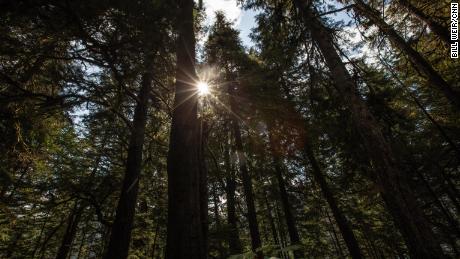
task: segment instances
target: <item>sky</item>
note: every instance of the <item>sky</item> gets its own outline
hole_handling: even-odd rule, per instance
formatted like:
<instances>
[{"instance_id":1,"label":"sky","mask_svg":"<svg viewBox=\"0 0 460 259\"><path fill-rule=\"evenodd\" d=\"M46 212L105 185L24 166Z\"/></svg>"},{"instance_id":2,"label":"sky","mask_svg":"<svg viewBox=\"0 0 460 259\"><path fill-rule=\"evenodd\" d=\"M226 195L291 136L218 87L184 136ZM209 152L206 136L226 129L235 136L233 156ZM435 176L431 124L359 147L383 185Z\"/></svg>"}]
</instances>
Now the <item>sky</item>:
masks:
<instances>
[{"instance_id":1,"label":"sky","mask_svg":"<svg viewBox=\"0 0 460 259\"><path fill-rule=\"evenodd\" d=\"M253 45L249 37L252 28L255 27L255 18L256 12L252 10L242 10L241 6L238 6L236 0L204 0L203 2L206 12L208 25L212 24L214 17L214 13L219 10L224 12L229 20L233 21L236 29L240 30L240 36L243 43L247 48Z\"/></svg>"},{"instance_id":2,"label":"sky","mask_svg":"<svg viewBox=\"0 0 460 259\"><path fill-rule=\"evenodd\" d=\"M237 6L237 0L204 0L203 2L205 9L207 18L206 25L211 25L215 17L214 13L217 11L223 11L226 15L228 19L234 22L235 28L240 31L240 37L243 43L246 47L250 47L254 45L249 36L252 28L256 26L255 16L257 15L257 12L253 10L242 10L241 6ZM350 17L345 13L347 12L343 11L335 14L328 15L328 17L336 20L340 20L349 21ZM343 5L333 0L326 0L327 3L333 6L338 9L343 7Z\"/></svg>"}]
</instances>

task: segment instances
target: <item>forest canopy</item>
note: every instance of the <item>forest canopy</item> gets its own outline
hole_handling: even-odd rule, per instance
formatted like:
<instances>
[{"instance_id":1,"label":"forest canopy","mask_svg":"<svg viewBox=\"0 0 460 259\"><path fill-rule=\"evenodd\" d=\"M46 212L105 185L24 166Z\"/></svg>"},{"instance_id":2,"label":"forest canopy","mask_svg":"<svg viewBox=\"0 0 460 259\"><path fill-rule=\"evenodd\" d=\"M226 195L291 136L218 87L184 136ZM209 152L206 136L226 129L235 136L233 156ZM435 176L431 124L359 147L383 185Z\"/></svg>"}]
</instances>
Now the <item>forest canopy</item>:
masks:
<instances>
[{"instance_id":1,"label":"forest canopy","mask_svg":"<svg viewBox=\"0 0 460 259\"><path fill-rule=\"evenodd\" d=\"M0 0L0 258L204 259L209 258L296 258L460 258L460 62L451 56L451 44L458 46L458 38L451 37L451 0L237 0L238 7L256 14L250 45L243 43L237 25L222 11L216 11L212 20L206 14L206 1L180 0L97 0Z\"/></svg>"}]
</instances>

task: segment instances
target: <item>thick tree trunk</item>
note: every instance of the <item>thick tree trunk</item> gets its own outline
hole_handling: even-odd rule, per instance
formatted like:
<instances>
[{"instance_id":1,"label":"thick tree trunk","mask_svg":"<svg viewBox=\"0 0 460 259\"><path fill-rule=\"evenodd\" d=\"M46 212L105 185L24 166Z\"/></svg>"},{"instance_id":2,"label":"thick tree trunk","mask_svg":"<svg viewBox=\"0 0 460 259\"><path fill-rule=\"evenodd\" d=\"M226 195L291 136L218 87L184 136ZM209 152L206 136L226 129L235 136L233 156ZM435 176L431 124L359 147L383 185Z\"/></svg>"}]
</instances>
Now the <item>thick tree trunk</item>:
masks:
<instances>
[{"instance_id":1,"label":"thick tree trunk","mask_svg":"<svg viewBox=\"0 0 460 259\"><path fill-rule=\"evenodd\" d=\"M348 221L338 206L337 202L332 192L329 187L316 159L316 158L308 142L306 140L304 151L312 167L312 173L321 190L321 191L330 207L335 220L338 226L352 258L364 258L358 242L352 230Z\"/></svg>"},{"instance_id":2,"label":"thick tree trunk","mask_svg":"<svg viewBox=\"0 0 460 259\"><path fill-rule=\"evenodd\" d=\"M84 208L82 207L78 207L80 206L77 201L69 216L67 226L61 244L57 253L56 259L65 259L67 258L71 248L72 243L76 234L78 225Z\"/></svg>"},{"instance_id":3,"label":"thick tree trunk","mask_svg":"<svg viewBox=\"0 0 460 259\"><path fill-rule=\"evenodd\" d=\"M373 9L361 0L355 0L355 4L353 7L357 14L361 15L367 18L370 22L374 24L388 37L391 42L407 56L414 66L417 69L427 78L430 83L438 88L458 111L460 108L460 93L452 88L434 68L429 63L423 56L409 45L393 28L382 19L378 11Z\"/></svg>"},{"instance_id":4,"label":"thick tree trunk","mask_svg":"<svg viewBox=\"0 0 460 259\"><path fill-rule=\"evenodd\" d=\"M408 0L397 0L398 4L404 8L410 13L414 15L419 19L425 23L435 35L436 35L450 47L451 41L449 36L449 32L448 28L439 23L435 21L428 15L414 5Z\"/></svg>"},{"instance_id":5,"label":"thick tree trunk","mask_svg":"<svg viewBox=\"0 0 460 259\"><path fill-rule=\"evenodd\" d=\"M438 258L443 256L439 243L422 211L418 206L416 199L404 176L404 172L398 167L396 159L389 143L385 138L377 122L361 98L357 95L355 84L335 48L331 34L308 5L306 1L298 0L293 0L304 20L304 24L310 31L313 39L317 44L322 53L326 63L330 70L337 90L342 98L344 104L348 105L354 127L360 136L361 140L376 175L376 182L381 186L384 199L390 212L405 238L405 239L413 258Z\"/></svg>"},{"instance_id":6,"label":"thick tree trunk","mask_svg":"<svg viewBox=\"0 0 460 259\"><path fill-rule=\"evenodd\" d=\"M224 156L225 156L225 165L227 177L226 178L226 186L227 208L227 220L230 230L228 244L229 242L229 251L231 255L240 254L242 253L242 248L238 232L236 211L235 200L236 184L234 172L230 160L230 155L229 144L227 144Z\"/></svg>"},{"instance_id":7,"label":"thick tree trunk","mask_svg":"<svg viewBox=\"0 0 460 259\"><path fill-rule=\"evenodd\" d=\"M177 52L177 63L174 108L172 118L168 159L167 163L168 175L168 213L166 259L200 259L207 258L206 243L202 215L202 202L205 197L200 197L202 193L201 184L203 180L200 175L202 170L201 146L201 138L199 134L199 122L197 116L197 98L196 86L197 78L195 70L195 41L193 15L193 0L179 0Z\"/></svg>"},{"instance_id":8,"label":"thick tree trunk","mask_svg":"<svg viewBox=\"0 0 460 259\"><path fill-rule=\"evenodd\" d=\"M235 140L235 151L238 157L238 162L243 184L244 195L247 208L247 217L249 225L251 240L252 250L256 253L258 258L263 258L263 254L259 251L257 251L261 246L261 241L255 205L252 183L251 177L248 170L246 158L243 150L243 146L240 127L237 116L233 116L232 121L232 129ZM230 109L233 114L238 114L237 105L236 105L234 97L236 94L234 86L230 85L228 91L230 102Z\"/></svg>"},{"instance_id":9,"label":"thick tree trunk","mask_svg":"<svg viewBox=\"0 0 460 259\"><path fill-rule=\"evenodd\" d=\"M142 154L143 148L148 106L151 87L153 78L151 60L147 60L146 70L142 78L141 87L137 96L137 103L134 114L131 130L131 134L128 149L127 159L123 184L118 203L114 222L112 226L109 242L104 259L124 259L128 256L132 227L134 219L136 205L139 185L139 180L142 167Z\"/></svg>"},{"instance_id":10,"label":"thick tree trunk","mask_svg":"<svg viewBox=\"0 0 460 259\"><path fill-rule=\"evenodd\" d=\"M296 245L300 244L300 239L295 220L289 200L288 195L283 177L283 171L281 159L282 155L281 153L279 140L277 138L274 134L273 126L269 122L268 129L269 141L270 149L273 160L274 167L278 185L279 192L287 227L290 240L292 245ZM298 258L302 257L301 252L297 250L294 253L295 257Z\"/></svg>"}]
</instances>

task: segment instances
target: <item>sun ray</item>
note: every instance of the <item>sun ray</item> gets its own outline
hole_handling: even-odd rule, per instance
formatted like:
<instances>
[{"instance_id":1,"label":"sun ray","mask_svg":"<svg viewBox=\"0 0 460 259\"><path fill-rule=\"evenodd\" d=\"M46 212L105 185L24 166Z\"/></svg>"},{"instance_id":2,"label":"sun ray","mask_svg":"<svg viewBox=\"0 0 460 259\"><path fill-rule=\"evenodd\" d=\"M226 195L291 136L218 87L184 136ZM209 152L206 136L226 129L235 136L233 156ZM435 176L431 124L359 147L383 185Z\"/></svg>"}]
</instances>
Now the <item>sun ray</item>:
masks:
<instances>
[{"instance_id":1,"label":"sun ray","mask_svg":"<svg viewBox=\"0 0 460 259\"><path fill-rule=\"evenodd\" d=\"M198 94L201 96L204 96L209 94L210 92L210 88L208 83L206 82L200 81L202 82L198 82L197 85Z\"/></svg>"}]
</instances>

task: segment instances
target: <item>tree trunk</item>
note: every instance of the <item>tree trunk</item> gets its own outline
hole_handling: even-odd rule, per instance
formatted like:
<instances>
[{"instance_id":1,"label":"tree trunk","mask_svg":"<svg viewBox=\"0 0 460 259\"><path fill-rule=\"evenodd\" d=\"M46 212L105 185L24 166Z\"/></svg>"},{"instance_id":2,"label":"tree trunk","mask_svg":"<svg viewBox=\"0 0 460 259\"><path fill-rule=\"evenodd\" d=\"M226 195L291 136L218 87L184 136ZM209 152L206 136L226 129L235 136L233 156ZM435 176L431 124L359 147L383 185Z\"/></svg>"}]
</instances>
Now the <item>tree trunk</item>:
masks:
<instances>
[{"instance_id":1,"label":"tree trunk","mask_svg":"<svg viewBox=\"0 0 460 259\"><path fill-rule=\"evenodd\" d=\"M230 155L229 144L227 143L225 152L224 157L225 155L225 164L227 177L226 178L226 186L227 208L227 221L229 225L230 230L229 237L229 251L231 255L240 254L242 253L242 248L238 232L236 211L235 200L236 183L235 179L234 170L232 170L230 159Z\"/></svg>"},{"instance_id":2,"label":"tree trunk","mask_svg":"<svg viewBox=\"0 0 460 259\"><path fill-rule=\"evenodd\" d=\"M205 254L209 250L208 229L208 183L207 179L208 169L205 160L205 156L204 151L207 144L208 135L209 131L207 123L202 119L204 118L199 118L199 133L199 160L200 164L199 181L199 188L200 210L200 216L202 231L202 237L204 244L204 248Z\"/></svg>"},{"instance_id":3,"label":"tree trunk","mask_svg":"<svg viewBox=\"0 0 460 259\"><path fill-rule=\"evenodd\" d=\"M397 162L389 142L385 139L377 122L361 98L357 95L355 84L333 45L333 38L328 30L317 17L305 0L293 0L303 18L305 26L310 30L313 39L317 44L334 79L334 84L342 99L343 103L347 105L350 111L353 125L360 138L370 160L376 175L376 181L382 188L382 195L390 212L405 238L405 239L413 258L438 258L443 256L439 243L422 211L418 206L416 199L404 176L404 172L397 166Z\"/></svg>"},{"instance_id":4,"label":"tree trunk","mask_svg":"<svg viewBox=\"0 0 460 259\"><path fill-rule=\"evenodd\" d=\"M305 146L304 151L312 167L312 173L321 190L321 191L330 207L335 220L338 226L352 258L363 258L363 255L356 238L352 230L348 221L338 206L337 202L335 198L326 181L325 177L322 172L311 148L308 142L309 141L305 141Z\"/></svg>"},{"instance_id":5,"label":"tree trunk","mask_svg":"<svg viewBox=\"0 0 460 259\"><path fill-rule=\"evenodd\" d=\"M272 125L268 122L268 129L269 141L270 149L273 160L274 167L278 185L278 188L280 192L280 197L287 226L289 237L292 245L300 245L300 239L296 225L295 219L292 210L289 200L288 195L283 177L283 172L281 159L282 155L280 148L280 144L278 138L274 135L274 131ZM301 252L296 249L294 253L296 258L302 257Z\"/></svg>"},{"instance_id":6,"label":"tree trunk","mask_svg":"<svg viewBox=\"0 0 460 259\"><path fill-rule=\"evenodd\" d=\"M57 254L56 259L65 259L67 258L71 248L72 243L76 234L79 222L84 208L79 206L78 201L77 201L69 216L67 225L66 230Z\"/></svg>"},{"instance_id":7,"label":"tree trunk","mask_svg":"<svg viewBox=\"0 0 460 259\"><path fill-rule=\"evenodd\" d=\"M257 218L251 177L248 170L246 158L244 154L240 127L237 116L233 116L232 123L232 129L235 140L235 151L238 157L238 161L240 172L242 177L243 187L247 209L247 217L249 225L251 240L252 250L256 253L258 258L263 258L262 252L257 251L261 246L261 241L259 228ZM234 97L236 93L233 85L229 86L228 92L230 99L230 109L233 114L238 114L238 113Z\"/></svg>"},{"instance_id":8,"label":"tree trunk","mask_svg":"<svg viewBox=\"0 0 460 259\"><path fill-rule=\"evenodd\" d=\"M112 226L109 242L104 259L124 259L128 256L132 227L134 219L136 205L139 186L139 180L142 167L142 154L143 148L148 106L151 87L153 78L152 69L152 60L147 60L146 70L142 78L141 87L137 96L137 103L134 114L131 130L131 134L128 149L127 159L123 184L118 203L114 222Z\"/></svg>"},{"instance_id":9,"label":"tree trunk","mask_svg":"<svg viewBox=\"0 0 460 259\"><path fill-rule=\"evenodd\" d=\"M336 247L338 255L341 258L345 258L342 247L338 238L335 228L334 224L332 222L331 218L327 209L325 209L325 213L327 217L330 228L331 231L333 235L334 243Z\"/></svg>"},{"instance_id":10,"label":"tree trunk","mask_svg":"<svg viewBox=\"0 0 460 259\"><path fill-rule=\"evenodd\" d=\"M353 7L356 13L362 15L367 18L370 22L374 24L389 38L391 42L405 54L416 68L423 74L424 74L430 83L438 88L458 111L460 108L460 93L452 88L442 77L429 63L422 55L410 46L396 31L381 18L379 12L373 9L361 0L355 0L355 4Z\"/></svg>"},{"instance_id":11,"label":"tree trunk","mask_svg":"<svg viewBox=\"0 0 460 259\"><path fill-rule=\"evenodd\" d=\"M448 28L447 28L441 24L435 21L428 15L424 13L420 9L415 6L408 0L397 0L398 4L405 8L408 12L414 15L419 19L425 23L435 35L436 35L450 47L451 42Z\"/></svg>"},{"instance_id":12,"label":"tree trunk","mask_svg":"<svg viewBox=\"0 0 460 259\"><path fill-rule=\"evenodd\" d=\"M271 232L273 239L273 240L276 245L280 245L281 248L281 246L279 241L278 234L276 228L275 222L273 216L271 212L272 211L272 207L271 207L266 194L265 192L264 196L265 206L266 204L267 217L269 221Z\"/></svg>"},{"instance_id":13,"label":"tree trunk","mask_svg":"<svg viewBox=\"0 0 460 259\"><path fill-rule=\"evenodd\" d=\"M392 70L390 66L384 62L383 62L385 66L391 74L394 79L398 82L398 84L406 89L408 94L430 122L434 125L441 135L450 146L454 152L456 152L458 157L460 157L460 149L455 143L448 135L441 125L435 120L423 105L414 93L412 93L410 89L406 86Z\"/></svg>"},{"instance_id":14,"label":"tree trunk","mask_svg":"<svg viewBox=\"0 0 460 259\"><path fill-rule=\"evenodd\" d=\"M167 166L168 174L168 213L166 254L165 259L200 259L207 258L206 243L202 215L202 191L201 187L202 179L200 175L202 169L201 146L201 138L199 134L199 124L197 113L198 98L195 85L197 81L195 69L195 41L193 15L194 0L179 0L177 52L176 54L177 60L174 108L172 118Z\"/></svg>"}]
</instances>

